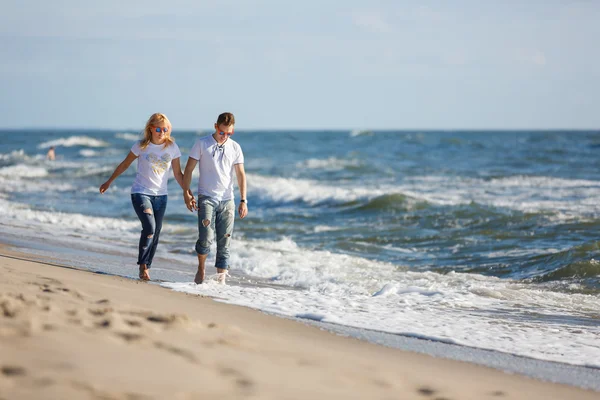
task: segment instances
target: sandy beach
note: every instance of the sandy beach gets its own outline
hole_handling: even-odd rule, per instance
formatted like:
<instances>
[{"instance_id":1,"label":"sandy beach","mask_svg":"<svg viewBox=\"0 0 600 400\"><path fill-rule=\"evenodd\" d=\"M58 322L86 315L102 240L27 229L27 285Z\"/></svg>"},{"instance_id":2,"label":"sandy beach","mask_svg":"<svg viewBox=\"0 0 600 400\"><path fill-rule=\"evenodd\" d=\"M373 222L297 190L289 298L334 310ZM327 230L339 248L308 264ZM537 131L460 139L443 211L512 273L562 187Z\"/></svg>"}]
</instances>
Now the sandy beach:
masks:
<instances>
[{"instance_id":1,"label":"sandy beach","mask_svg":"<svg viewBox=\"0 0 600 400\"><path fill-rule=\"evenodd\" d=\"M310 398L337 399L547 399L599 399L599 393L568 386L543 382L475 365L392 349L340 336L294 321L267 315L251 309L218 303L209 298L174 292L153 284L45 263L26 260L27 256L3 248L0 252L0 399L182 399L217 398L297 399Z\"/></svg>"}]
</instances>

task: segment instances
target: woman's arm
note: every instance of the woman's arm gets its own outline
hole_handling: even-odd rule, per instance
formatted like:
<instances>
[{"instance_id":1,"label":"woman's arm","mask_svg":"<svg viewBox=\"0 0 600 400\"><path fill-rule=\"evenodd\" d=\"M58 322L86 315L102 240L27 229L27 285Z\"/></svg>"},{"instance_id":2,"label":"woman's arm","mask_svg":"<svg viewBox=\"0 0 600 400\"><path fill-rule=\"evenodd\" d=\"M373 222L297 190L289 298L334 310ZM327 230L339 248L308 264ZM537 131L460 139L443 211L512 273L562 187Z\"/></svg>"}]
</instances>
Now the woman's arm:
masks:
<instances>
[{"instance_id":1,"label":"woman's arm","mask_svg":"<svg viewBox=\"0 0 600 400\"><path fill-rule=\"evenodd\" d=\"M171 165L172 163L173 174L175 179L182 189L184 187L183 174L181 168L180 162L180 158L177 158L172 160Z\"/></svg>"},{"instance_id":2,"label":"woman's arm","mask_svg":"<svg viewBox=\"0 0 600 400\"><path fill-rule=\"evenodd\" d=\"M197 210L197 206L196 201L194 197L190 188L192 177L193 172L198 162L195 158L189 157L187 161L182 181L184 181L182 185L184 201L188 209L193 212L193 211Z\"/></svg>"},{"instance_id":3,"label":"woman's arm","mask_svg":"<svg viewBox=\"0 0 600 400\"><path fill-rule=\"evenodd\" d=\"M111 176L106 182L101 185L99 190L102 195L110 186L115 179L128 169L132 162L138 157L134 153L130 151L126 158L117 166L115 170Z\"/></svg>"}]
</instances>

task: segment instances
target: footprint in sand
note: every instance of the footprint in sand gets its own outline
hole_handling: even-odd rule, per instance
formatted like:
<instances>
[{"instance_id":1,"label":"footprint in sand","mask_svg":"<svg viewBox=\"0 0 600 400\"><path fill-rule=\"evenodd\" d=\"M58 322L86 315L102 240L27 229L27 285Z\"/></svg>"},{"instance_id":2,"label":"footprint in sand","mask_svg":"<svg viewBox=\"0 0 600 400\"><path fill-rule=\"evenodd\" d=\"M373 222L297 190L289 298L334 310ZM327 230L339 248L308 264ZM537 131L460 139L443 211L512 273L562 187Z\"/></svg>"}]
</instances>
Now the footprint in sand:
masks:
<instances>
[{"instance_id":1,"label":"footprint in sand","mask_svg":"<svg viewBox=\"0 0 600 400\"><path fill-rule=\"evenodd\" d=\"M137 317L142 318L146 321L151 322L158 326L161 326L165 328L169 328L173 325L185 323L190 323L189 319L187 315L177 314L158 314L150 312L138 311L124 311L118 313L132 317Z\"/></svg>"},{"instance_id":2,"label":"footprint in sand","mask_svg":"<svg viewBox=\"0 0 600 400\"><path fill-rule=\"evenodd\" d=\"M114 334L123 339L127 342L130 342L139 341L144 338L144 336L140 334L127 332L118 332Z\"/></svg>"},{"instance_id":3,"label":"footprint in sand","mask_svg":"<svg viewBox=\"0 0 600 400\"><path fill-rule=\"evenodd\" d=\"M114 311L112 308L108 307L106 308L101 308L91 309L93 308L88 309L88 312L94 316L104 316L108 313L112 313Z\"/></svg>"},{"instance_id":4,"label":"footprint in sand","mask_svg":"<svg viewBox=\"0 0 600 400\"><path fill-rule=\"evenodd\" d=\"M21 309L16 305L14 301L12 301L9 299L4 299L0 298L0 311L2 315L3 316L7 318L15 318Z\"/></svg>"},{"instance_id":5,"label":"footprint in sand","mask_svg":"<svg viewBox=\"0 0 600 400\"><path fill-rule=\"evenodd\" d=\"M393 387L393 385L387 381L382 379L374 379L373 382L373 384L379 387L388 389Z\"/></svg>"},{"instance_id":6,"label":"footprint in sand","mask_svg":"<svg viewBox=\"0 0 600 400\"><path fill-rule=\"evenodd\" d=\"M425 386L417 389L417 393L421 395L421 396L428 397L434 396L437 392L435 389ZM441 396L437 396L432 398L434 400L451 400L450 398Z\"/></svg>"},{"instance_id":7,"label":"footprint in sand","mask_svg":"<svg viewBox=\"0 0 600 400\"><path fill-rule=\"evenodd\" d=\"M223 367L219 369L220 374L225 377L232 378L235 384L240 390L247 391L251 391L255 384L252 380L243 375L240 371L230 367Z\"/></svg>"},{"instance_id":8,"label":"footprint in sand","mask_svg":"<svg viewBox=\"0 0 600 400\"><path fill-rule=\"evenodd\" d=\"M181 357L192 363L199 363L195 355L190 351L173 346L162 342L156 341L153 345L158 349L164 350L170 353Z\"/></svg>"},{"instance_id":9,"label":"footprint in sand","mask_svg":"<svg viewBox=\"0 0 600 400\"><path fill-rule=\"evenodd\" d=\"M137 320L125 320L124 322L129 326L131 327L138 328L142 327L142 322Z\"/></svg>"},{"instance_id":10,"label":"footprint in sand","mask_svg":"<svg viewBox=\"0 0 600 400\"><path fill-rule=\"evenodd\" d=\"M49 283L56 285L62 285L62 282L56 279L47 277L40 277L38 278ZM34 282L34 284L39 284L36 282Z\"/></svg>"},{"instance_id":11,"label":"footprint in sand","mask_svg":"<svg viewBox=\"0 0 600 400\"><path fill-rule=\"evenodd\" d=\"M78 299L82 299L84 298L82 294L63 285L61 281L51 278L41 277L42 282L31 282L31 284L38 286L42 292L50 294L66 293Z\"/></svg>"},{"instance_id":12,"label":"footprint in sand","mask_svg":"<svg viewBox=\"0 0 600 400\"><path fill-rule=\"evenodd\" d=\"M35 306L39 306L41 302L37 299L33 299L21 293L17 294L4 294L0 295L0 315L9 318L14 318L18 316L22 311L30 307Z\"/></svg>"},{"instance_id":13,"label":"footprint in sand","mask_svg":"<svg viewBox=\"0 0 600 400\"><path fill-rule=\"evenodd\" d=\"M26 375L26 371L24 368L17 366L3 366L0 370L3 375L10 377L24 376Z\"/></svg>"},{"instance_id":14,"label":"footprint in sand","mask_svg":"<svg viewBox=\"0 0 600 400\"><path fill-rule=\"evenodd\" d=\"M101 321L96 323L95 326L99 328L107 328L111 326L111 321L109 320L103 320Z\"/></svg>"},{"instance_id":15,"label":"footprint in sand","mask_svg":"<svg viewBox=\"0 0 600 400\"><path fill-rule=\"evenodd\" d=\"M418 389L417 392L421 395L426 397L430 397L436 394L437 392L436 390L426 386L425 386ZM434 400L450 400L444 397L435 397Z\"/></svg>"},{"instance_id":16,"label":"footprint in sand","mask_svg":"<svg viewBox=\"0 0 600 400\"><path fill-rule=\"evenodd\" d=\"M42 329L45 331L51 331L56 330L56 326L55 326L52 324L47 323L42 325Z\"/></svg>"}]
</instances>

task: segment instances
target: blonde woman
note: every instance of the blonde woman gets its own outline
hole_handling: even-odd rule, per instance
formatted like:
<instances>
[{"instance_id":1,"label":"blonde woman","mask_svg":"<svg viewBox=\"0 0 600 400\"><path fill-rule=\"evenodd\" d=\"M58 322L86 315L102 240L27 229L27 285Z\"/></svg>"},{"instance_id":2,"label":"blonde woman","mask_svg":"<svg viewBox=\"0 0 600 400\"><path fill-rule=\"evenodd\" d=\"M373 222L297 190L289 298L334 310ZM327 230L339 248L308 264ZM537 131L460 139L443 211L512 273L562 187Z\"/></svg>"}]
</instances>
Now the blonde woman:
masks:
<instances>
[{"instance_id":1,"label":"blonde woman","mask_svg":"<svg viewBox=\"0 0 600 400\"><path fill-rule=\"evenodd\" d=\"M137 173L131 189L131 198L134 209L142 225L138 254L139 276L141 280L150 280L149 271L159 240L163 217L167 206L167 187L169 171L172 167L174 176L179 185L183 187L183 176L180 164L181 151L171 136L171 123L165 115L160 113L155 113L148 119L144 131L144 138L134 144L126 158L118 165L110 178L100 186L99 190L102 195L117 177L127 170L134 160L138 158Z\"/></svg>"}]
</instances>

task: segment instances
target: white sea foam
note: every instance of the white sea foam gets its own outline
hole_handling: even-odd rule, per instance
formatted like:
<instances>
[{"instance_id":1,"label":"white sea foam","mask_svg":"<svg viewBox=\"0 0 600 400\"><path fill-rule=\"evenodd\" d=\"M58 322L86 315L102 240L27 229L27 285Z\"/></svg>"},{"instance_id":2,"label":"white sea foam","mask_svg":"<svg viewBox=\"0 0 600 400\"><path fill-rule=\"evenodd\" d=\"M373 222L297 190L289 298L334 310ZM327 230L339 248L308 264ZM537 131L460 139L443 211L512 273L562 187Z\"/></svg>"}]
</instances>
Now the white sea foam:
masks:
<instances>
[{"instance_id":1,"label":"white sea foam","mask_svg":"<svg viewBox=\"0 0 600 400\"><path fill-rule=\"evenodd\" d=\"M248 188L254 193L280 202L303 201L312 204L330 201L341 202L348 202L359 199L366 199L387 193L385 189L360 187L342 187L319 183L318 181L277 177L270 177L252 174L248 174Z\"/></svg>"},{"instance_id":2,"label":"white sea foam","mask_svg":"<svg viewBox=\"0 0 600 400\"><path fill-rule=\"evenodd\" d=\"M3 161L16 161L25 160L29 158L23 149L19 149L21 150L15 150L9 153L0 153L0 160Z\"/></svg>"},{"instance_id":3,"label":"white sea foam","mask_svg":"<svg viewBox=\"0 0 600 400\"><path fill-rule=\"evenodd\" d=\"M600 339L600 326L582 326L567 317L554 321L552 316L592 316L597 314L597 298L589 295L567 294L545 291L530 285L478 275L452 273L444 275L431 272L409 272L385 263L350 256L300 248L290 239L276 242L236 240L231 261L235 271L303 289L296 290L228 285L224 286L213 282L201 285L190 283L164 283L166 287L179 291L212 296L224 302L241 305L287 316L312 319L379 331L438 339L442 341L495 350L547 360L600 367L600 348L596 345Z\"/></svg>"},{"instance_id":4,"label":"white sea foam","mask_svg":"<svg viewBox=\"0 0 600 400\"><path fill-rule=\"evenodd\" d=\"M47 177L48 173L47 169L43 167L39 167L22 164L16 164L18 165L7 166L9 167L0 168L0 176L6 177L10 177L15 179L22 178L38 178Z\"/></svg>"},{"instance_id":5,"label":"white sea foam","mask_svg":"<svg viewBox=\"0 0 600 400\"><path fill-rule=\"evenodd\" d=\"M40 191L49 192L63 192L75 190L75 187L71 184L67 182L59 182L42 179L35 179L19 177L9 177L0 175L0 188L1 186L0 194L6 195L8 193L39 193Z\"/></svg>"},{"instance_id":6,"label":"white sea foam","mask_svg":"<svg viewBox=\"0 0 600 400\"><path fill-rule=\"evenodd\" d=\"M340 228L336 227L329 226L325 225L319 225L314 227L314 231L315 233L328 232L340 230Z\"/></svg>"},{"instance_id":7,"label":"white sea foam","mask_svg":"<svg viewBox=\"0 0 600 400\"><path fill-rule=\"evenodd\" d=\"M548 249L540 248L535 249L514 249L501 251L489 252L482 255L487 258L508 257L524 257L540 255L544 255L553 254L562 251L562 250L554 248L546 248ZM567 249L568 245L563 249L563 250Z\"/></svg>"},{"instance_id":8,"label":"white sea foam","mask_svg":"<svg viewBox=\"0 0 600 400\"><path fill-rule=\"evenodd\" d=\"M548 212L553 215L549 218L561 220L575 218L597 218L600 214L600 203L596 199L600 197L600 181L580 180L571 180L549 177L518 176L491 180L475 178L437 176L427 176L407 177L401 184L375 184L367 186L342 185L311 180L264 176L249 174L248 181L249 189L255 194L280 202L301 201L311 204L326 202L334 202L345 203L358 200L369 200L383 195L400 194L406 196L414 202L426 202L438 205L465 205L473 203L525 212Z\"/></svg>"},{"instance_id":9,"label":"white sea foam","mask_svg":"<svg viewBox=\"0 0 600 400\"><path fill-rule=\"evenodd\" d=\"M121 196L129 197L131 190L131 185L129 185L125 182L121 182L120 184L113 183L108 190L104 195L105 196L113 194ZM87 186L89 187L79 189L81 193L99 194L99 186Z\"/></svg>"},{"instance_id":10,"label":"white sea foam","mask_svg":"<svg viewBox=\"0 0 600 400\"><path fill-rule=\"evenodd\" d=\"M356 129L351 131L349 136L351 137L368 136L373 136L374 134L374 132L370 130L364 130Z\"/></svg>"},{"instance_id":11,"label":"white sea foam","mask_svg":"<svg viewBox=\"0 0 600 400\"><path fill-rule=\"evenodd\" d=\"M130 133L126 132L127 133L116 133L115 136L117 138L129 141L136 141L141 139L141 134Z\"/></svg>"},{"instance_id":12,"label":"white sea foam","mask_svg":"<svg viewBox=\"0 0 600 400\"><path fill-rule=\"evenodd\" d=\"M86 248L109 249L113 246L130 246L134 243L136 250L139 238L141 225L134 213L125 218L96 217L78 213L71 213L33 209L26 205L13 202L0 196L0 224L6 232L19 231L18 237L27 237L35 239L44 239L51 235L52 239L63 243L68 247L76 243L84 243ZM162 229L165 237L162 242L169 242L169 236L176 241L182 238L176 234L191 232L189 237L184 240L192 250L196 231L185 225L166 223ZM167 249L163 245L156 254L166 255Z\"/></svg>"},{"instance_id":13,"label":"white sea foam","mask_svg":"<svg viewBox=\"0 0 600 400\"><path fill-rule=\"evenodd\" d=\"M17 162L24 161L26 162L0 168L0 192L4 192L25 193L29 192L33 193L42 191L47 192L62 192L75 190L77 188L71 182L71 178L86 177L104 173L108 174L113 168L107 166L101 168L98 164L90 162L68 161L63 160L49 161L44 158L32 158L25 155L24 160L11 160ZM68 170L68 176L57 179L52 173L57 170L63 171L60 173L65 175L65 170Z\"/></svg>"},{"instance_id":14,"label":"white sea foam","mask_svg":"<svg viewBox=\"0 0 600 400\"><path fill-rule=\"evenodd\" d=\"M71 147L75 146L92 147L106 147L109 145L107 142L97 139L85 136L71 136L66 138L62 138L41 143L37 146L39 149L43 149L55 146Z\"/></svg>"},{"instance_id":15,"label":"white sea foam","mask_svg":"<svg viewBox=\"0 0 600 400\"><path fill-rule=\"evenodd\" d=\"M93 150L89 149L83 149L79 151L79 154L85 157L92 157L98 154L97 153L97 152Z\"/></svg>"},{"instance_id":16,"label":"white sea foam","mask_svg":"<svg viewBox=\"0 0 600 400\"><path fill-rule=\"evenodd\" d=\"M297 168L319 169L326 170L335 171L342 170L348 167L357 167L362 164L360 160L354 159L342 159L334 157L330 157L326 159L315 159L313 158L296 163Z\"/></svg>"},{"instance_id":17,"label":"white sea foam","mask_svg":"<svg viewBox=\"0 0 600 400\"><path fill-rule=\"evenodd\" d=\"M546 211L554 214L554 218L565 219L576 217L595 217L600 216L600 204L596 200L600 194L600 181L580 180L570 180L552 177L536 176L518 176L488 180L479 178L432 176L410 178L396 188L399 192L422 199L435 204L448 205L458 205L475 203L527 212L542 212Z\"/></svg>"},{"instance_id":18,"label":"white sea foam","mask_svg":"<svg viewBox=\"0 0 600 400\"><path fill-rule=\"evenodd\" d=\"M99 166L96 164L91 164L81 168L80 168L73 172L73 177L79 177L77 178L83 177L99 175L106 175L107 179L113 171L115 167L111 166Z\"/></svg>"},{"instance_id":19,"label":"white sea foam","mask_svg":"<svg viewBox=\"0 0 600 400\"><path fill-rule=\"evenodd\" d=\"M34 210L24 205L4 200L0 200L0 207L3 211L0 217L0 223L13 226L32 228L35 226L36 230L41 231L51 232L57 236L63 235L67 237L72 234L85 235L92 237L98 237L113 238L127 233L132 234L139 232L139 221L132 219L128 220L112 218L93 217L81 214L49 211Z\"/></svg>"}]
</instances>

